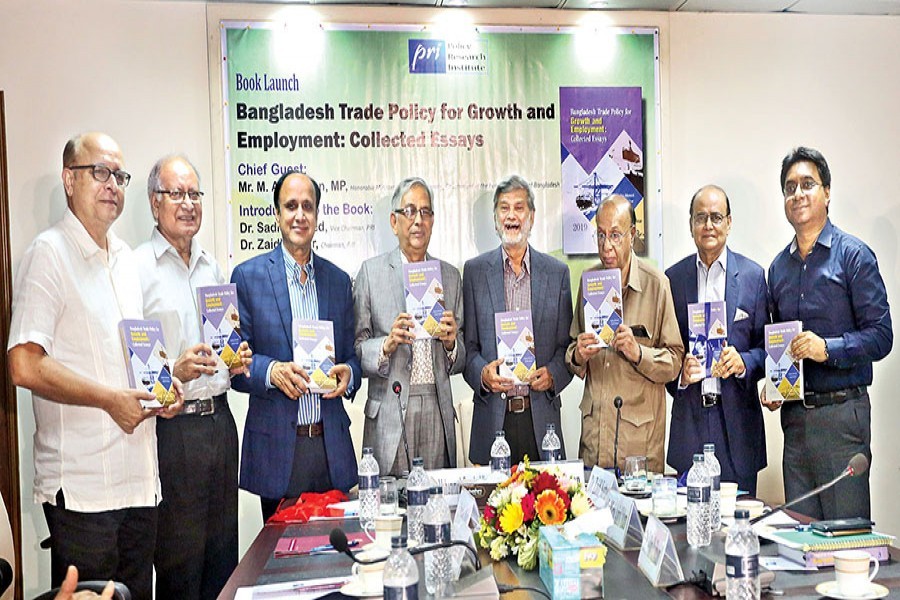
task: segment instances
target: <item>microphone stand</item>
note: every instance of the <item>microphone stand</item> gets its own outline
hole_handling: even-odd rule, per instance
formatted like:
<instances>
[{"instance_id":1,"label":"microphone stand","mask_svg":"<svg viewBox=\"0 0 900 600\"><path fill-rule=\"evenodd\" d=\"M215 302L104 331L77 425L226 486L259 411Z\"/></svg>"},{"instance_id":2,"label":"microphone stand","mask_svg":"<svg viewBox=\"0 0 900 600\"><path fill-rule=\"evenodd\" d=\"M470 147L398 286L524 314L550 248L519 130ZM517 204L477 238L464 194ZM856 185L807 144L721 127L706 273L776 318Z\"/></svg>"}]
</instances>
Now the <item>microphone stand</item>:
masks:
<instances>
[{"instance_id":1,"label":"microphone stand","mask_svg":"<svg viewBox=\"0 0 900 600\"><path fill-rule=\"evenodd\" d=\"M616 396L614 403L617 412L616 421L614 443L614 450L613 471L617 485L619 484L620 474L617 460L618 446L619 428L621 416L621 408L623 401L620 396Z\"/></svg>"},{"instance_id":2,"label":"microphone stand","mask_svg":"<svg viewBox=\"0 0 900 600\"><path fill-rule=\"evenodd\" d=\"M402 386L399 381L395 380L392 385L392 390L396 396L397 400L398 410L400 418L401 434L407 461L407 466L406 473L408 474L411 470L411 461L407 437L405 429L405 416L403 411L401 398Z\"/></svg>"},{"instance_id":3,"label":"microphone stand","mask_svg":"<svg viewBox=\"0 0 900 600\"><path fill-rule=\"evenodd\" d=\"M835 485L840 481L847 477L855 475L852 467L848 466L842 473L830 481L792 500L774 508L770 511L753 518L749 522L751 525L771 515L784 510L814 496L819 494Z\"/></svg>"}]
</instances>

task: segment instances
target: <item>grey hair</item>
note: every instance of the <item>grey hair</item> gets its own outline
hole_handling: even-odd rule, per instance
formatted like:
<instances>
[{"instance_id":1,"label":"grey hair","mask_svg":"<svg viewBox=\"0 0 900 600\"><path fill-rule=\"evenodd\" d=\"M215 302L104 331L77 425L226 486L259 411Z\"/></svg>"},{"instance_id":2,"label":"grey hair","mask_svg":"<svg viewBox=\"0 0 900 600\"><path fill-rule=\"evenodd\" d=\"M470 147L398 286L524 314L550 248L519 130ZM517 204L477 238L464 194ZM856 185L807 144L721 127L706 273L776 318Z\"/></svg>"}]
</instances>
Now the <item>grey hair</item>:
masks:
<instances>
[{"instance_id":1,"label":"grey hair","mask_svg":"<svg viewBox=\"0 0 900 600\"><path fill-rule=\"evenodd\" d=\"M528 183L520 176L514 174L499 183L494 193L493 200L493 210L496 211L500 196L506 193L521 189L526 191L528 205L531 212L535 212L535 207L534 194Z\"/></svg>"},{"instance_id":2,"label":"grey hair","mask_svg":"<svg viewBox=\"0 0 900 600\"><path fill-rule=\"evenodd\" d=\"M74 165L76 159L83 149L85 134L79 133L68 140L64 148L63 155L63 166L68 167Z\"/></svg>"},{"instance_id":3,"label":"grey hair","mask_svg":"<svg viewBox=\"0 0 900 600\"><path fill-rule=\"evenodd\" d=\"M148 176L147 187L148 198L152 200L156 194L156 190L161 189L161 183L160 176L162 168L169 163L176 160L180 160L186 163L193 171L197 178L198 186L200 185L200 175L196 167L189 158L187 158L184 154L174 153L165 156L159 159L152 168Z\"/></svg>"},{"instance_id":4,"label":"grey hair","mask_svg":"<svg viewBox=\"0 0 900 600\"><path fill-rule=\"evenodd\" d=\"M432 209L434 204L432 191L429 185L421 177L410 177L401 181L396 187L393 193L391 201L392 210L401 208L400 203L402 199L410 190L413 186L421 186L427 193Z\"/></svg>"}]
</instances>

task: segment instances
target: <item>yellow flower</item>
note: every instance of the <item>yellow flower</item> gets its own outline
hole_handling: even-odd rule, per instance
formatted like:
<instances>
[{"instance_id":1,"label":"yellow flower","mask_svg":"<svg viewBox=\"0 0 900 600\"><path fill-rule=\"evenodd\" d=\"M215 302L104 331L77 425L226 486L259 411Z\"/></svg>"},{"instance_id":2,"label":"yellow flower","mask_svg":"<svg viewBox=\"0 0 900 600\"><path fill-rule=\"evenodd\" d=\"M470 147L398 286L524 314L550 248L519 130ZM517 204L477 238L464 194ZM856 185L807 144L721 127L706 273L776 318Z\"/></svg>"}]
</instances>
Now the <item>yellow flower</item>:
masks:
<instances>
[{"instance_id":1,"label":"yellow flower","mask_svg":"<svg viewBox=\"0 0 900 600\"><path fill-rule=\"evenodd\" d=\"M570 508L574 516L577 517L587 512L591 509L591 504L587 497L584 493L578 492L572 498Z\"/></svg>"},{"instance_id":2,"label":"yellow flower","mask_svg":"<svg viewBox=\"0 0 900 600\"><path fill-rule=\"evenodd\" d=\"M566 518L566 509L564 501L558 495L555 490L546 490L537 497L535 504L535 510L541 522L547 525L553 525L565 523Z\"/></svg>"},{"instance_id":3,"label":"yellow flower","mask_svg":"<svg viewBox=\"0 0 900 600\"><path fill-rule=\"evenodd\" d=\"M501 528L504 533L510 534L516 530L522 525L524 516L521 505L516 503L509 503L502 511L500 515L499 522Z\"/></svg>"}]
</instances>

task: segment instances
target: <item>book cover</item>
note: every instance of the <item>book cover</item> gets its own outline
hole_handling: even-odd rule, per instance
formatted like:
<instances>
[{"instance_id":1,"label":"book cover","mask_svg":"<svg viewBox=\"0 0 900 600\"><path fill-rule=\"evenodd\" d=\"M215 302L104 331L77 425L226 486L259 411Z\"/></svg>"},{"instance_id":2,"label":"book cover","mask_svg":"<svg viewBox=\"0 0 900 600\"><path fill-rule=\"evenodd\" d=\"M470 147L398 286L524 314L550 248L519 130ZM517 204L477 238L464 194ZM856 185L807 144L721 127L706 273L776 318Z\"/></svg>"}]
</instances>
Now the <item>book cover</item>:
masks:
<instances>
[{"instance_id":1,"label":"book cover","mask_svg":"<svg viewBox=\"0 0 900 600\"><path fill-rule=\"evenodd\" d=\"M819 535L810 531L774 531L767 536L782 546L801 550L805 552L813 552L832 551L848 549L859 549L880 546L891 546L895 536L886 535L876 532L836 537L828 537Z\"/></svg>"},{"instance_id":2,"label":"book cover","mask_svg":"<svg viewBox=\"0 0 900 600\"><path fill-rule=\"evenodd\" d=\"M782 544L778 544L778 551L780 555L790 560L806 567L828 567L834 565L834 554L837 550L805 551L801 548L793 548ZM881 546L870 546L857 549L865 551L881 563L889 559L889 548L886 544Z\"/></svg>"},{"instance_id":3,"label":"book cover","mask_svg":"<svg viewBox=\"0 0 900 600\"><path fill-rule=\"evenodd\" d=\"M150 409L165 407L174 403L176 398L171 370L169 366L161 323L156 320L126 320L119 322L119 327L126 361L129 384L132 388L145 390L157 396L155 400L141 400L142 407Z\"/></svg>"},{"instance_id":4,"label":"book cover","mask_svg":"<svg viewBox=\"0 0 900 600\"><path fill-rule=\"evenodd\" d=\"M517 385L527 385L525 379L536 370L536 361L531 310L495 313L495 328L497 344L497 356L505 360L500 366L500 374L504 377L513 379Z\"/></svg>"},{"instance_id":5,"label":"book cover","mask_svg":"<svg viewBox=\"0 0 900 600\"><path fill-rule=\"evenodd\" d=\"M727 320L726 305L724 301L711 301L713 302L694 303L688 304L688 321L689 343L690 350L704 368L706 378L714 377L712 372L720 357L727 340Z\"/></svg>"},{"instance_id":6,"label":"book cover","mask_svg":"<svg viewBox=\"0 0 900 600\"><path fill-rule=\"evenodd\" d=\"M445 309L440 261L434 260L403 264L403 276L406 306L406 312L412 315L415 323L414 330L416 339L427 339L435 336Z\"/></svg>"},{"instance_id":7,"label":"book cover","mask_svg":"<svg viewBox=\"0 0 900 600\"><path fill-rule=\"evenodd\" d=\"M790 344L794 337L802 331L802 324L799 320L781 323L766 325L764 330L766 355L765 362L765 382L767 399L786 401L801 400L804 396L803 361L794 359L790 353Z\"/></svg>"},{"instance_id":8,"label":"book cover","mask_svg":"<svg viewBox=\"0 0 900 600\"><path fill-rule=\"evenodd\" d=\"M337 378L327 374L335 364L335 354L333 325L332 321L294 319L292 324L293 340L293 361L301 367L310 377L308 391L315 393L327 393L337 388Z\"/></svg>"},{"instance_id":9,"label":"book cover","mask_svg":"<svg viewBox=\"0 0 900 600\"><path fill-rule=\"evenodd\" d=\"M240 366L240 359L238 355L238 348L242 341L240 329L240 322L236 287L233 283L223 285L198 287L197 292L201 329L201 334L203 342L211 346L220 363L219 368L229 369L236 366Z\"/></svg>"},{"instance_id":10,"label":"book cover","mask_svg":"<svg viewBox=\"0 0 900 600\"><path fill-rule=\"evenodd\" d=\"M583 313L586 332L593 331L599 339L599 343L592 347L608 347L612 342L616 330L624 321L621 275L620 269L585 271L582 276Z\"/></svg>"}]
</instances>

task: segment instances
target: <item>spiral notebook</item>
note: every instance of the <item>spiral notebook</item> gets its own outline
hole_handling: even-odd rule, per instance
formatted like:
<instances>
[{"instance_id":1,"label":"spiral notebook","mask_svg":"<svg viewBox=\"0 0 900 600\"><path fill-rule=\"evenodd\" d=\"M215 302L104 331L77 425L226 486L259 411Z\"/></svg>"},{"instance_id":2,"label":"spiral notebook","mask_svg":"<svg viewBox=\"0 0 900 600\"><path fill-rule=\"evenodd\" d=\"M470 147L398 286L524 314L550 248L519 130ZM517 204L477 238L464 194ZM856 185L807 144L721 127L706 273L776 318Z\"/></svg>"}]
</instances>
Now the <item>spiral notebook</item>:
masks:
<instances>
[{"instance_id":1,"label":"spiral notebook","mask_svg":"<svg viewBox=\"0 0 900 600\"><path fill-rule=\"evenodd\" d=\"M842 536L838 538L830 538L815 534L809 531L777 531L766 536L778 543L778 553L788 559L808 567L824 567L833 566L834 562L833 553L839 550L858 549L865 551L881 563L889 559L889 548L894 540L893 536L876 533L872 533Z\"/></svg>"}]
</instances>

